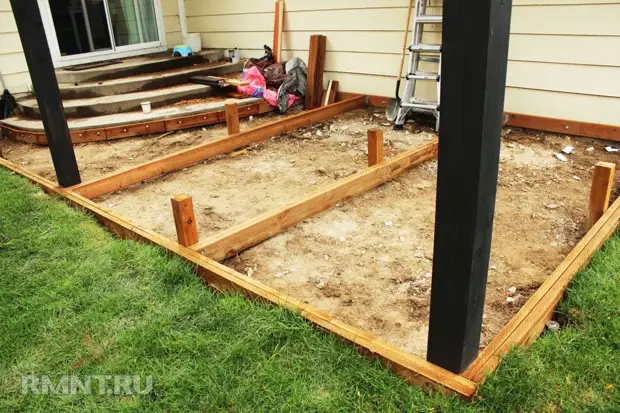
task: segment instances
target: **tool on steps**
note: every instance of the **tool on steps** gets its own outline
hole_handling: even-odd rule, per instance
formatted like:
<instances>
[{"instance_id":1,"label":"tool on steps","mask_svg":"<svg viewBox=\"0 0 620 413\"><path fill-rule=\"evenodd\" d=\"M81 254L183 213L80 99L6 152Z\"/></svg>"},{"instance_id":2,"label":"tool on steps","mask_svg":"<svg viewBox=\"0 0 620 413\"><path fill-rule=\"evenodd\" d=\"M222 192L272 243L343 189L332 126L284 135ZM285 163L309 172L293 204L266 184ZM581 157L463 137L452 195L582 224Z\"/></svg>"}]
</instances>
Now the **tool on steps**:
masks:
<instances>
[{"instance_id":1,"label":"tool on steps","mask_svg":"<svg viewBox=\"0 0 620 413\"><path fill-rule=\"evenodd\" d=\"M429 113L436 117L436 130L439 130L440 117L441 61L441 44L422 44L425 24L442 24L442 16L426 14L427 8L427 0L410 0L407 19L407 24L396 89L396 100L391 102L386 112L387 118L394 122L394 130L403 129L407 116L410 111ZM437 101L431 101L415 97L417 81L436 81ZM409 62L407 72L405 76L406 82L405 89L402 100L399 96L404 57L411 20L413 1L416 1L411 32L411 44L406 48L409 52ZM420 62L438 63L438 72L428 72L420 70Z\"/></svg>"},{"instance_id":2,"label":"tool on steps","mask_svg":"<svg viewBox=\"0 0 620 413\"><path fill-rule=\"evenodd\" d=\"M249 84L247 81L236 79L228 79L219 77L211 76L194 76L189 78L189 81L193 83L222 88L232 86L246 86Z\"/></svg>"}]
</instances>

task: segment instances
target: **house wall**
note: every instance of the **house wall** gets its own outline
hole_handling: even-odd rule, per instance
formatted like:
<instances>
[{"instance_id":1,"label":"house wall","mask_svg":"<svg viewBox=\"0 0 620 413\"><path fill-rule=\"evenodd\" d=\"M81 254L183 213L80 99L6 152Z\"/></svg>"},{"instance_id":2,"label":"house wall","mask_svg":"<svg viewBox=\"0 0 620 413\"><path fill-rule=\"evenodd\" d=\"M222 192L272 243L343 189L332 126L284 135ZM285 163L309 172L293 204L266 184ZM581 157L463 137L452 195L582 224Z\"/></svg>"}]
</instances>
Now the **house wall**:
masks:
<instances>
[{"instance_id":1,"label":"house wall","mask_svg":"<svg viewBox=\"0 0 620 413\"><path fill-rule=\"evenodd\" d=\"M20 39L18 34L9 0L0 0L0 70L7 87L13 93L27 92L31 87L31 82ZM166 41L169 48L176 44L181 43L181 32L178 14L177 0L160 0L163 13L164 23L166 35Z\"/></svg>"},{"instance_id":2,"label":"house wall","mask_svg":"<svg viewBox=\"0 0 620 413\"><path fill-rule=\"evenodd\" d=\"M513 6L505 110L510 112L612 125L620 125L620 0L513 0ZM325 82L334 79L338 80L343 91L385 96L394 96L395 77L398 67L408 0L286 0L283 40L283 58L297 56L307 60L310 34L325 34L327 38ZM202 33L204 47L240 48L242 57L257 57L262 55L262 44L272 45L274 0L185 0L189 31ZM439 43L441 39L441 26L429 25L424 42ZM419 95L434 99L434 81L421 85ZM431 0L428 14L441 14L441 1ZM433 66L427 64L426 71Z\"/></svg>"},{"instance_id":3,"label":"house wall","mask_svg":"<svg viewBox=\"0 0 620 413\"><path fill-rule=\"evenodd\" d=\"M13 16L9 0L0 0L0 72L7 87L13 93L27 92L30 84L30 79L26 62L24 55L22 51L22 47Z\"/></svg>"}]
</instances>

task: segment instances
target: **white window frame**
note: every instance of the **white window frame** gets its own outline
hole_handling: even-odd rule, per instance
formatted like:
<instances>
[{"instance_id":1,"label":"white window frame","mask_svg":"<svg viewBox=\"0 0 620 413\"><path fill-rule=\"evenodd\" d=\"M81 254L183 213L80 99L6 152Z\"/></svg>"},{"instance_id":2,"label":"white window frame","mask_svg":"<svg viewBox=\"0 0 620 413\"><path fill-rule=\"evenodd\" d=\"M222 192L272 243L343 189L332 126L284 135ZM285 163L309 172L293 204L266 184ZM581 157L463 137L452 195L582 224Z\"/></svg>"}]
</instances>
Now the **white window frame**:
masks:
<instances>
[{"instance_id":1,"label":"white window frame","mask_svg":"<svg viewBox=\"0 0 620 413\"><path fill-rule=\"evenodd\" d=\"M81 64L91 63L113 59L124 58L160 52L167 50L166 34L161 4L161 0L153 0L160 41L123 46L115 46L111 25L108 24L112 46L112 50L107 50L77 54L68 56L62 56L60 51L52 16L49 0L38 0L39 7L48 43L52 57L54 67L58 68ZM106 8L106 14L109 15L107 0L103 0Z\"/></svg>"}]
</instances>

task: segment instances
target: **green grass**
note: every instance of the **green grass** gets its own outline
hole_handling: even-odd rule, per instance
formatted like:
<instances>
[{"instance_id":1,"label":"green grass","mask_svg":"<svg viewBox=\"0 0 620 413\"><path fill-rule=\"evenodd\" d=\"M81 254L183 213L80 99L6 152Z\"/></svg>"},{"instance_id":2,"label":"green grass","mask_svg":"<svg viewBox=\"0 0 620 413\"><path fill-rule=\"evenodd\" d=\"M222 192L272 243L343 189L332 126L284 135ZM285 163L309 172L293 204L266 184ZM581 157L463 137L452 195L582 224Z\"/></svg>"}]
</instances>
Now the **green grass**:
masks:
<instances>
[{"instance_id":1,"label":"green grass","mask_svg":"<svg viewBox=\"0 0 620 413\"><path fill-rule=\"evenodd\" d=\"M203 286L188 266L157 248L113 238L87 216L46 195L16 175L0 169L0 411L146 411L317 412L530 411L620 411L620 398L617 387L620 374L620 238L611 240L589 268L579 275L561 309L571 322L559 335L546 334L528 350L513 351L495 374L489 378L472 404L453 397L425 394L334 337L313 328L296 315L276 307L248 301L241 296L216 294ZM56 396L21 394L20 378L23 374L74 375L130 374L153 377L153 391L147 395L125 396L90 395Z\"/></svg>"}]
</instances>

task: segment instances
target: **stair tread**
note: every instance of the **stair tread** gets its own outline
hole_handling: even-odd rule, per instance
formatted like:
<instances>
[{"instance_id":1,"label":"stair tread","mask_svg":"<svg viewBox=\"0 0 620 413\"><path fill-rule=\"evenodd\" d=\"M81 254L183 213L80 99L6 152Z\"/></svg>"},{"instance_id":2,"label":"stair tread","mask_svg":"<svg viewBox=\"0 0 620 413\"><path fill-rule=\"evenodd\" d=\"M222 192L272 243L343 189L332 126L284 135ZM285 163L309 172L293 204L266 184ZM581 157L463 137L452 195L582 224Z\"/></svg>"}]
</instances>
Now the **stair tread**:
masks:
<instances>
[{"instance_id":1,"label":"stair tread","mask_svg":"<svg viewBox=\"0 0 620 413\"><path fill-rule=\"evenodd\" d=\"M153 97L158 97L178 93L199 91L203 89L206 91L211 87L189 83L179 85L163 88L117 95L105 96L92 98L70 99L63 100L63 107L68 108L90 106L101 104L115 103L133 100L147 100ZM38 107L37 99L28 99L19 102L20 105L27 107Z\"/></svg>"}]
</instances>

